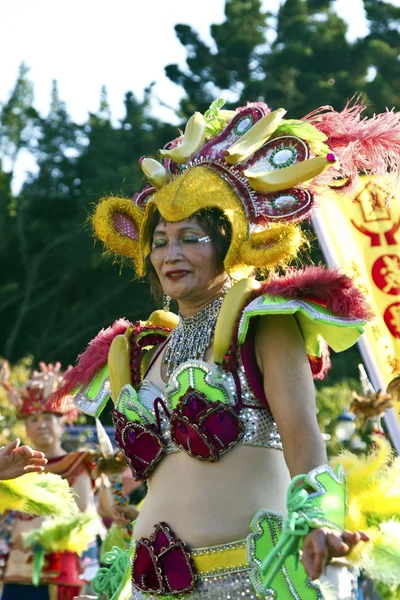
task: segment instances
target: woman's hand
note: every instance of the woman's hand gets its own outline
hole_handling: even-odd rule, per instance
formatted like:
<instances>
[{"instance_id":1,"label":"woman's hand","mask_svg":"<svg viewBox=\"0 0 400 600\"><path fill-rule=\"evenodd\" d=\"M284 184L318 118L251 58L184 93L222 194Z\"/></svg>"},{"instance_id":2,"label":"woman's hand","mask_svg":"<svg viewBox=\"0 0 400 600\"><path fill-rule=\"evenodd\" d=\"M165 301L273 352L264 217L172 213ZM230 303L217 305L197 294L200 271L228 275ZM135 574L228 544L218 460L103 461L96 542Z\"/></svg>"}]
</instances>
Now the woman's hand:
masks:
<instances>
[{"instance_id":1,"label":"woman's hand","mask_svg":"<svg viewBox=\"0 0 400 600\"><path fill-rule=\"evenodd\" d=\"M368 535L361 531L353 532L346 530L340 533L326 528L311 529L309 534L304 537L302 562L306 572L312 580L319 578L323 571L327 561L335 557L343 557L347 555L359 541L365 542L370 541Z\"/></svg>"},{"instance_id":2,"label":"woman's hand","mask_svg":"<svg viewBox=\"0 0 400 600\"><path fill-rule=\"evenodd\" d=\"M24 474L34 472L40 472L44 470L44 466L47 462L47 460L42 452L36 451L26 445L20 446L20 440L17 438L0 449L0 479L3 480L16 478Z\"/></svg>"},{"instance_id":3,"label":"woman's hand","mask_svg":"<svg viewBox=\"0 0 400 600\"><path fill-rule=\"evenodd\" d=\"M120 506L114 509L114 521L118 527L123 528L131 524L132 521L137 518L139 513L133 506L127 505L129 506Z\"/></svg>"}]
</instances>

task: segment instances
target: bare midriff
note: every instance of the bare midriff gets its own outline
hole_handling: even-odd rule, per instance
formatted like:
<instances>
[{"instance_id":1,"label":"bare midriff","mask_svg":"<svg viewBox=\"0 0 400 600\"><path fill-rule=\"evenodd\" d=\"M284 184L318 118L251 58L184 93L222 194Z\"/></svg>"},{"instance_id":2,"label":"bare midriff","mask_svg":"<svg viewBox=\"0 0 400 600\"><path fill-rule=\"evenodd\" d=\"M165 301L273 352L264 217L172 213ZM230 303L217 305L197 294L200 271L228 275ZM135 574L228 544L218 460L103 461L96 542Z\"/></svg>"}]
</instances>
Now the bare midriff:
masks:
<instances>
[{"instance_id":1,"label":"bare midriff","mask_svg":"<svg viewBox=\"0 0 400 600\"><path fill-rule=\"evenodd\" d=\"M191 457L182 451L170 454L163 458L148 479L148 492L134 528L134 539L150 536L156 523L163 521L169 525L175 534L193 548L199 548L227 543L245 538L250 532L249 527L253 518L258 511L263 509L285 514L286 494L290 479L282 451L278 449L242 445L238 444L221 457L217 462L202 461ZM165 388L166 374L163 359L164 350L154 362L147 376L150 381L161 390ZM213 364L213 350L211 346L206 353L206 361Z\"/></svg>"},{"instance_id":2,"label":"bare midriff","mask_svg":"<svg viewBox=\"0 0 400 600\"><path fill-rule=\"evenodd\" d=\"M238 445L222 456L218 462L214 463L197 460L182 452L173 453L164 458L151 475L148 481L148 492L134 528L134 535L136 539L150 536L156 523L163 521L167 523L177 536L194 548L198 548L227 543L245 538L248 534L250 522L259 510L264 509L284 514L286 492L290 479L282 451L277 449Z\"/></svg>"}]
</instances>

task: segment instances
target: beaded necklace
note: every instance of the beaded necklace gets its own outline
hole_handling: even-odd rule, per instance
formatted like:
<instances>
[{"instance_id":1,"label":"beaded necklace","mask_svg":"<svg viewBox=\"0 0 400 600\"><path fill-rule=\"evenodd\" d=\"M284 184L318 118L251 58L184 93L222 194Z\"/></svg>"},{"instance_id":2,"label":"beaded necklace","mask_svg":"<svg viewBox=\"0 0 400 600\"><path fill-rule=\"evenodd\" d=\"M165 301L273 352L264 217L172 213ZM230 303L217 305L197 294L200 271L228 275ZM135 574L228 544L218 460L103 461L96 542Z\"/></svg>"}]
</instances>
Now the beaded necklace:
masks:
<instances>
[{"instance_id":1,"label":"beaded necklace","mask_svg":"<svg viewBox=\"0 0 400 600\"><path fill-rule=\"evenodd\" d=\"M169 339L163 361L167 364L166 375L170 376L175 369L181 364L191 359L200 360L204 360L205 354L210 345L215 328L217 319L223 302L223 295L210 303L203 309L197 313L189 317L182 317L180 314L180 320Z\"/></svg>"}]
</instances>

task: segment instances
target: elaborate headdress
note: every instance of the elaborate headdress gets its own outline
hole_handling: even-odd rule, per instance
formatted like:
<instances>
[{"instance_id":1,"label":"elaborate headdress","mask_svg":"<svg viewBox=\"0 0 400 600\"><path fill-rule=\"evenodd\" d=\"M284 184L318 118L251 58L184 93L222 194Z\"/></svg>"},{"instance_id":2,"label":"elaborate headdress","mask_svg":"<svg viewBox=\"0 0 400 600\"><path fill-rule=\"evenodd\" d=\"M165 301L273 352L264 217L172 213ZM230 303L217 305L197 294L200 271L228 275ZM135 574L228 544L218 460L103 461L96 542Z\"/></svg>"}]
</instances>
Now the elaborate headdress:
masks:
<instances>
[{"instance_id":1,"label":"elaborate headdress","mask_svg":"<svg viewBox=\"0 0 400 600\"><path fill-rule=\"evenodd\" d=\"M2 385L6 390L10 401L17 409L19 418L24 418L33 414L39 414L45 412L50 412L62 415L66 421L71 422L81 413L74 405L72 397L66 398L62 407L53 408L47 404L50 395L62 386L63 382L63 374L61 371L61 363L49 364L42 362L39 363L40 371L34 371L29 379L24 386L18 389L14 388L9 381L9 374L10 374L8 362L4 360L1 366L1 375L0 380Z\"/></svg>"},{"instance_id":2,"label":"elaborate headdress","mask_svg":"<svg viewBox=\"0 0 400 600\"><path fill-rule=\"evenodd\" d=\"M93 217L94 231L109 250L132 259L139 276L145 273L145 258L152 249L148 226L155 209L165 220L174 222L189 218L201 209L216 207L224 213L232 224L232 240L225 259L225 270L235 278L241 278L254 268L272 268L287 264L296 254L303 240L301 229L295 224L310 215L317 192L339 180L345 186L354 185L358 170L368 173L383 174L389 169L395 170L400 162L400 114L389 111L369 119L360 117L365 106L359 104L349 105L339 114L330 107L323 107L300 120L286 120L284 108L273 111L263 102L250 103L233 111L220 111L221 101L216 101L204 115L197 112L189 119L184 134L166 145L159 153L160 161L144 157L140 161L149 184L131 200L117 197L104 198L99 204Z\"/></svg>"}]
</instances>

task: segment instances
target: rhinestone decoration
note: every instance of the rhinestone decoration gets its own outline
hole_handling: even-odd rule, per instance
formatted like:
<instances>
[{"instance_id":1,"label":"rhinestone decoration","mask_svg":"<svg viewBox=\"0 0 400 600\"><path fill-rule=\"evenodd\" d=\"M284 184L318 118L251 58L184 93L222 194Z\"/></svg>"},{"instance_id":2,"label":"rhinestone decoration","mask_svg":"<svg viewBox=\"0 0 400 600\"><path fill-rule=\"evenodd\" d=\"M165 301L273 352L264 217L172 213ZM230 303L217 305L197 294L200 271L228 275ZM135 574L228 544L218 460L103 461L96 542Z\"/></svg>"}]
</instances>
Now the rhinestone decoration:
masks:
<instances>
[{"instance_id":1,"label":"rhinestone decoration","mask_svg":"<svg viewBox=\"0 0 400 600\"><path fill-rule=\"evenodd\" d=\"M253 393L248 383L243 365L240 365L238 371L242 394L242 400L245 405L238 414L244 430L244 435L238 443L253 446L272 448L281 450L283 449L280 437L272 415ZM167 396L179 389L179 385L176 379L182 371L188 368L203 366L206 370L206 382L224 391L228 405L234 406L237 400L235 383L231 372L223 371L220 367L199 361L190 361L177 368L171 377L168 385L164 394L152 383L147 378L143 382L138 393L138 400L149 410L154 412L154 399L158 397L166 401L169 410L173 410ZM166 453L169 454L181 451L171 440L170 422L168 416L161 410L160 415L160 433L166 445Z\"/></svg>"},{"instance_id":2,"label":"rhinestone decoration","mask_svg":"<svg viewBox=\"0 0 400 600\"><path fill-rule=\"evenodd\" d=\"M150 592L159 597L165 597L166 594L177 595L182 598L182 594L194 590L197 580L197 574L191 556L190 549L181 539L177 538L165 522L161 522L156 524L150 538L142 538L134 542L135 549L132 561L132 587L146 592L146 598Z\"/></svg>"},{"instance_id":3,"label":"rhinestone decoration","mask_svg":"<svg viewBox=\"0 0 400 600\"><path fill-rule=\"evenodd\" d=\"M244 119L239 120L234 129L235 133L239 135L242 135L251 128L254 122L254 118L250 115L247 116L243 118Z\"/></svg>"},{"instance_id":4,"label":"rhinestone decoration","mask_svg":"<svg viewBox=\"0 0 400 600\"><path fill-rule=\"evenodd\" d=\"M183 374L188 374L189 386L196 389L196 382L201 377L206 385L208 395L211 401L219 400L230 405L235 406L236 402L235 393L235 386L232 378L231 386L228 384L220 368L216 365L212 365L203 361L191 360L181 365L173 372L165 389L165 395L168 405L171 410L178 404L179 398L187 391L187 387L180 380Z\"/></svg>"},{"instance_id":5,"label":"rhinestone decoration","mask_svg":"<svg viewBox=\"0 0 400 600\"><path fill-rule=\"evenodd\" d=\"M289 146L283 146L277 149L273 152L271 154L269 159L271 163L275 169L283 168L289 166L295 162L297 157L296 151L293 147Z\"/></svg>"},{"instance_id":6,"label":"rhinestone decoration","mask_svg":"<svg viewBox=\"0 0 400 600\"><path fill-rule=\"evenodd\" d=\"M207 578L199 578L196 590L188 594L181 596L181 600L242 600L244 599L257 600L258 597L251 584L248 571L241 572ZM151 595L133 589L130 600L161 600L161 596ZM274 596L267 595L263 597L268 600L273 600Z\"/></svg>"},{"instance_id":7,"label":"rhinestone decoration","mask_svg":"<svg viewBox=\"0 0 400 600\"><path fill-rule=\"evenodd\" d=\"M127 384L122 389L119 395L116 406L117 410L125 416L129 420L138 420L143 424L155 424L156 420L152 412L153 404L148 408L140 400L137 393L131 385Z\"/></svg>"},{"instance_id":8,"label":"rhinestone decoration","mask_svg":"<svg viewBox=\"0 0 400 600\"><path fill-rule=\"evenodd\" d=\"M170 336L164 358L164 361L167 365L167 374L169 377L177 367L190 359L198 359L203 360L206 352L211 343L218 315L222 305L223 295L209 304L202 310L190 317L180 317L179 323Z\"/></svg>"},{"instance_id":9,"label":"rhinestone decoration","mask_svg":"<svg viewBox=\"0 0 400 600\"><path fill-rule=\"evenodd\" d=\"M201 571L198 576L201 578L207 578L232 573L232 567L224 566L218 566L218 560L221 555L225 551L244 549L247 547L247 539L239 541L206 548L194 549L191 553L193 559L196 563L196 557L203 556L212 556L215 560L216 567L209 571ZM243 564L234 566L235 573L246 571L250 568L246 560Z\"/></svg>"}]
</instances>

